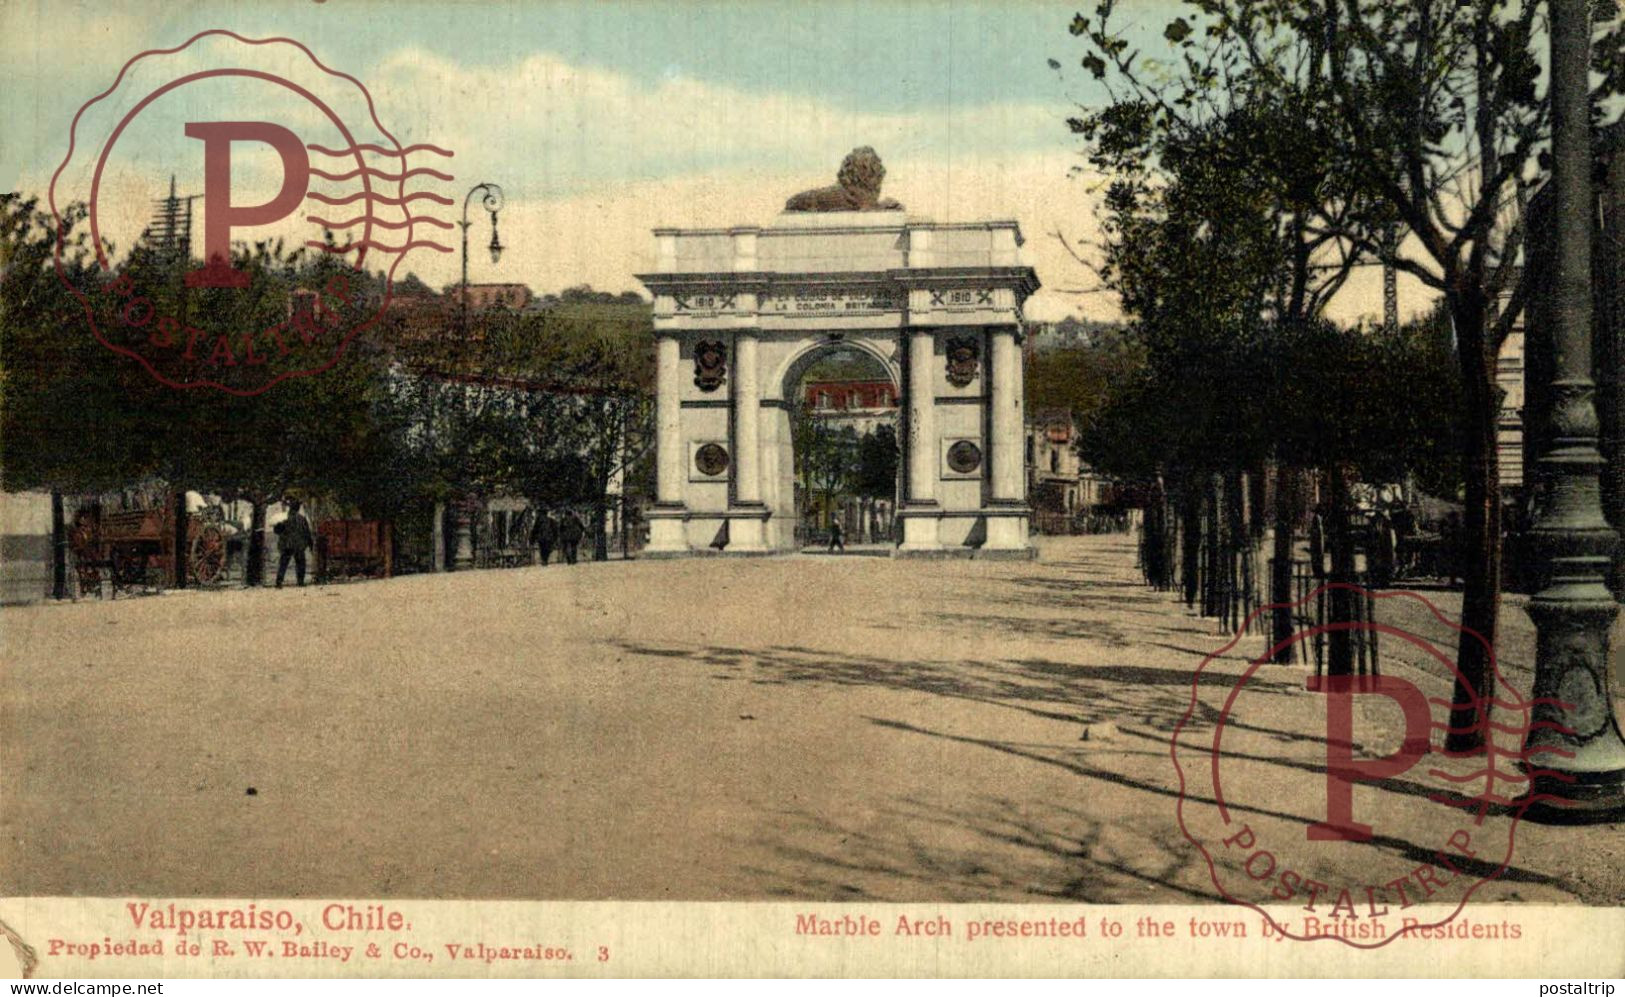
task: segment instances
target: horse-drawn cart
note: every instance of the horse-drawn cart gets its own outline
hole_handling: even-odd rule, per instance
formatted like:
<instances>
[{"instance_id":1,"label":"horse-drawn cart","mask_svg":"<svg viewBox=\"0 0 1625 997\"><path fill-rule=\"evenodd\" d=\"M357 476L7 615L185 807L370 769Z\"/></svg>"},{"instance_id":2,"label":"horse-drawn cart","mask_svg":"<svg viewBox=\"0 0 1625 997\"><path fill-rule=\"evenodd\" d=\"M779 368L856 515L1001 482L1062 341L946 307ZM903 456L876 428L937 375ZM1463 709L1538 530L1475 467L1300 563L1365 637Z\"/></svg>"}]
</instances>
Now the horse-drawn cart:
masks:
<instances>
[{"instance_id":1,"label":"horse-drawn cart","mask_svg":"<svg viewBox=\"0 0 1625 997\"><path fill-rule=\"evenodd\" d=\"M357 577L390 577L393 572L393 534L389 523L370 520L324 520L317 525L316 556L317 581L323 583L338 578Z\"/></svg>"},{"instance_id":2,"label":"horse-drawn cart","mask_svg":"<svg viewBox=\"0 0 1625 997\"><path fill-rule=\"evenodd\" d=\"M110 581L114 588L162 587L174 579L176 533L172 503L168 502L148 509L108 510L95 503L83 506L77 511L68 538L81 593L100 592L103 579ZM189 581L209 586L223 580L227 565L230 529L221 519L217 510L204 509L187 517L184 557Z\"/></svg>"}]
</instances>

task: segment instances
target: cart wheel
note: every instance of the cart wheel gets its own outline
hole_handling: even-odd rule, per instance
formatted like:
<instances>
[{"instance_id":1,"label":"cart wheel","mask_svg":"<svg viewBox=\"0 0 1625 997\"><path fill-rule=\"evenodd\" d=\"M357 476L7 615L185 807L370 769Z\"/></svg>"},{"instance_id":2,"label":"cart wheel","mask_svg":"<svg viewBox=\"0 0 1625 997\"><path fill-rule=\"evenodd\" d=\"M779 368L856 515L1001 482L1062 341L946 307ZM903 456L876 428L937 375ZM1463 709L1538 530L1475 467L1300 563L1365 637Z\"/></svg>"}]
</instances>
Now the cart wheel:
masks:
<instances>
[{"instance_id":1,"label":"cart wheel","mask_svg":"<svg viewBox=\"0 0 1625 997\"><path fill-rule=\"evenodd\" d=\"M73 557L82 592L99 588L101 574L95 562L99 560L100 546L95 522L81 510L68 533L68 544Z\"/></svg>"},{"instance_id":2,"label":"cart wheel","mask_svg":"<svg viewBox=\"0 0 1625 997\"><path fill-rule=\"evenodd\" d=\"M93 593L100 594L101 573L98 567L92 563L76 563L76 571L81 595L87 595Z\"/></svg>"},{"instance_id":3,"label":"cart wheel","mask_svg":"<svg viewBox=\"0 0 1625 997\"><path fill-rule=\"evenodd\" d=\"M139 587L145 584L147 576L147 565L145 555L138 551L133 553L114 548L112 552L112 573L115 584L127 588Z\"/></svg>"},{"instance_id":4,"label":"cart wheel","mask_svg":"<svg viewBox=\"0 0 1625 997\"><path fill-rule=\"evenodd\" d=\"M200 584L208 585L218 582L224 574L227 555L226 537L219 528L211 525L203 528L192 540L190 566L191 577Z\"/></svg>"}]
</instances>

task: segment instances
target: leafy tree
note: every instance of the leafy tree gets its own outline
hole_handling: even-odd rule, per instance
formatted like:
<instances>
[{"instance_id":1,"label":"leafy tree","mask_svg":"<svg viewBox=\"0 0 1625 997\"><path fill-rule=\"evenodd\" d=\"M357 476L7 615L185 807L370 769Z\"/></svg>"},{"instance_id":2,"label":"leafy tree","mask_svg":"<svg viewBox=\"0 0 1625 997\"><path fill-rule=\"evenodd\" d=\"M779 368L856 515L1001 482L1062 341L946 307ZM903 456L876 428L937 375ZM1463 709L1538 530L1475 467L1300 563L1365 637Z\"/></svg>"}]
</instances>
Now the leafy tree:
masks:
<instances>
[{"instance_id":1,"label":"leafy tree","mask_svg":"<svg viewBox=\"0 0 1625 997\"><path fill-rule=\"evenodd\" d=\"M792 445L795 457L795 472L809 501L816 496L822 498L822 525L828 525L831 510L840 497L850 493L859 474L860 446L858 434L852 426L837 427L829 421L818 417L805 404L796 404L791 411Z\"/></svg>"},{"instance_id":2,"label":"leafy tree","mask_svg":"<svg viewBox=\"0 0 1625 997\"><path fill-rule=\"evenodd\" d=\"M653 341L649 306L579 289L567 304L558 301L520 313L496 309L473 315L467 339L410 335L399 340L394 351L400 376L394 404L410 428L407 460L399 473L416 479L418 492L436 501L508 493L523 494L540 506L589 505L595 558L608 558L607 525L611 484L621 481L623 504L631 504L627 489L648 485L635 471L651 446Z\"/></svg>"},{"instance_id":3,"label":"leafy tree","mask_svg":"<svg viewBox=\"0 0 1625 997\"><path fill-rule=\"evenodd\" d=\"M1115 389L1137 374L1147 362L1143 342L1125 331L1116 329L1111 333L1094 336L1086 343L1031 351L1024 358L1024 378L1026 405L1030 411L1067 410L1079 424L1086 424L1110 399Z\"/></svg>"},{"instance_id":4,"label":"leafy tree","mask_svg":"<svg viewBox=\"0 0 1625 997\"><path fill-rule=\"evenodd\" d=\"M358 346L336 367L316 376L289 379L262 393L244 397L206 388L182 390L162 384L134 362L101 346L86 326L82 307L49 263L55 244L52 220L17 195L5 198L5 317L0 329L5 360L4 471L9 486L91 492L111 490L139 480L161 480L177 493L190 489L249 499L255 508L248 569L254 581L262 568L261 533L266 503L293 491L375 506L385 437L376 418L376 363L366 349ZM186 358L178 336L175 357L159 361L167 374L190 379L206 364L203 345L221 333L268 329L288 321L290 293L299 288L322 289L333 275L350 270L331 254L312 259L275 243L234 246L234 265L251 275L250 289L188 289L183 278L193 261L141 242L105 276L78 228L83 209L66 210L63 271L72 286L87 290L98 327L111 336L123 334L117 297L99 291L120 279L150 302L152 315L173 317L176 331L201 328L193 358ZM334 323L356 321L360 303L328 300ZM129 331L143 337L166 336L156 319Z\"/></svg>"},{"instance_id":5,"label":"leafy tree","mask_svg":"<svg viewBox=\"0 0 1625 997\"><path fill-rule=\"evenodd\" d=\"M871 542L875 539L873 535L878 529L875 512L876 502L895 500L900 458L900 444L895 428L888 424L882 424L859 438L857 461L853 491L868 504L867 523L869 527Z\"/></svg>"},{"instance_id":6,"label":"leafy tree","mask_svg":"<svg viewBox=\"0 0 1625 997\"><path fill-rule=\"evenodd\" d=\"M878 499L889 499L895 496L900 449L896 429L890 425L882 424L860 438L857 470L854 483L854 491L863 496Z\"/></svg>"},{"instance_id":7,"label":"leafy tree","mask_svg":"<svg viewBox=\"0 0 1625 997\"><path fill-rule=\"evenodd\" d=\"M1465 418L1459 447L1465 472L1467 563L1462 623L1493 640L1497 621L1501 565L1494 367L1497 354L1529 294L1517 263L1524 238L1524 193L1543 173L1538 154L1550 131L1547 103L1540 91L1540 5L1478 0L1424 0L1403 4L1374 0L1191 0L1191 20L1176 19L1165 33L1181 54L1174 79L1156 89L1156 113L1166 113L1216 88L1284 97L1298 122L1293 132L1327 143L1349 184L1347 201L1354 209L1341 219L1321 211L1325 231L1412 275L1441 296L1451 316ZM1598 3L1593 104L1599 117L1625 87L1625 42L1617 4ZM1108 26L1115 3L1102 0L1093 21L1079 16L1073 30L1092 44L1085 64L1094 74L1138 75L1145 66L1126 38ZM1459 642L1457 667L1466 680L1457 701L1483 693L1489 672L1483 646L1471 639ZM1453 736L1452 747L1472 747L1478 736ZM1410 234L1405 240L1393 237L1397 226Z\"/></svg>"},{"instance_id":8,"label":"leafy tree","mask_svg":"<svg viewBox=\"0 0 1625 997\"><path fill-rule=\"evenodd\" d=\"M152 434L149 419L130 395L143 387L144 372L132 372L86 331L83 306L66 288L56 266L57 233L54 218L39 209L37 200L11 193L0 195L0 391L0 474L7 488L17 490L100 491L151 475L157 465L160 443ZM63 212L63 272L75 287L90 287L100 282L100 272L83 226L84 208L72 205ZM92 305L100 308L99 322L114 318L103 297L91 296Z\"/></svg>"},{"instance_id":9,"label":"leafy tree","mask_svg":"<svg viewBox=\"0 0 1625 997\"><path fill-rule=\"evenodd\" d=\"M649 309L641 302L601 302L560 305L545 314L546 332L565 345L558 376L578 394L574 410L583 443L579 451L586 460L590 484L595 560L608 558L607 523L611 484L619 479L623 495L622 528L626 530L626 490L634 469L648 454L653 444L652 364L654 347Z\"/></svg>"},{"instance_id":10,"label":"leafy tree","mask_svg":"<svg viewBox=\"0 0 1625 997\"><path fill-rule=\"evenodd\" d=\"M1148 314L1148 306L1195 307L1197 313L1168 324L1179 341L1201 352L1254 350L1247 339L1315 320L1360 261L1363 244L1346 230L1358 219L1378 216L1360 193L1331 136L1303 112L1328 84L1319 38L1292 39L1258 55L1269 70L1269 85L1258 84L1261 73L1243 73L1183 17L1170 23L1163 34L1178 55L1174 65L1152 67L1110 26L1114 3L1100 3L1094 20L1078 15L1071 29L1091 46L1083 66L1107 84L1113 100L1104 108L1069 119L1073 130L1087 140L1092 164L1113 178L1106 202L1112 209L1102 277L1121 294L1131 314ZM1276 464L1275 552L1270 601L1283 607L1289 600L1298 472L1267 438L1263 450ZM1229 343L1193 337L1207 306L1218 312L1214 328L1232 330ZM1291 634L1290 612L1280 608L1273 619L1278 644ZM1186 599L1193 597L1195 562L1186 556ZM1193 239L1204 257L1186 260L1181 248ZM1212 305L1204 301L1208 278L1218 278ZM1195 280L1183 294L1167 294L1169 286ZM1187 495L1182 520L1190 527L1194 510ZM1261 442L1250 434L1237 441L1248 451ZM1150 344L1158 352L1169 348L1166 334ZM1232 472L1230 493L1240 492Z\"/></svg>"},{"instance_id":11,"label":"leafy tree","mask_svg":"<svg viewBox=\"0 0 1625 997\"><path fill-rule=\"evenodd\" d=\"M1188 603L1201 599L1202 612L1228 616L1235 611L1235 593L1226 586L1198 590L1199 550L1207 550L1209 581L1245 575L1253 536L1242 524L1241 474L1259 468L1270 452L1263 396L1244 392L1271 297L1284 284L1277 201L1270 186L1260 183L1235 132L1246 124L1242 110L1149 131L1141 101L1112 106L1077 126L1094 141L1095 162L1114 173L1106 194L1102 276L1133 320L1128 332L1147 368L1140 387L1148 396L1178 397L1183 424L1157 420L1164 433L1143 438L1155 456L1144 474L1167 481L1181 512L1183 590ZM1107 366L1107 378L1120 373Z\"/></svg>"}]
</instances>

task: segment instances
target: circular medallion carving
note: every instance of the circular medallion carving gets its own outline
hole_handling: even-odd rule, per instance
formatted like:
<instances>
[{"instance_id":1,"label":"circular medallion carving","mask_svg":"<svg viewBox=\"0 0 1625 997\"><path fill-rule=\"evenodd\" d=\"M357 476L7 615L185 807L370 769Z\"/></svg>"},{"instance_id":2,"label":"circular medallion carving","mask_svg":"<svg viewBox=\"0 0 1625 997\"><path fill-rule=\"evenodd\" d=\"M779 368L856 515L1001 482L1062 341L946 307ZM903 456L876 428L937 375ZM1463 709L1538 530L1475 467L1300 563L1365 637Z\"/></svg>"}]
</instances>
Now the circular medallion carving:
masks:
<instances>
[{"instance_id":1,"label":"circular medallion carving","mask_svg":"<svg viewBox=\"0 0 1625 997\"><path fill-rule=\"evenodd\" d=\"M976 444L967 440L961 440L950 446L947 455L947 462L950 469L956 473L965 474L970 473L978 469L982 462L982 452Z\"/></svg>"},{"instance_id":2,"label":"circular medallion carving","mask_svg":"<svg viewBox=\"0 0 1625 997\"><path fill-rule=\"evenodd\" d=\"M700 472L708 476L717 476L723 474L729 467L729 454L723 446L715 443L707 443L696 450L695 459L696 466Z\"/></svg>"}]
</instances>

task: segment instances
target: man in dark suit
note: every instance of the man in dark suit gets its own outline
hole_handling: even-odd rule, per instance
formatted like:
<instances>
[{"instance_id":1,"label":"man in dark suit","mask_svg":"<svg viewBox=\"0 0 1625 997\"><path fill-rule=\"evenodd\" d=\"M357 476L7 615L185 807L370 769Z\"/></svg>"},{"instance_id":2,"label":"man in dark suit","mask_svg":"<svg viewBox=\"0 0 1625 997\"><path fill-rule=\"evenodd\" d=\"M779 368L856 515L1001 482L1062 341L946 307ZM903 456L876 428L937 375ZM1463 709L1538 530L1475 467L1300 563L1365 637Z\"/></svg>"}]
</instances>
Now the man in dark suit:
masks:
<instances>
[{"instance_id":1,"label":"man in dark suit","mask_svg":"<svg viewBox=\"0 0 1625 997\"><path fill-rule=\"evenodd\" d=\"M559 538L559 526L550 511L545 511L538 519L532 533L532 542L539 547L541 565L547 565L557 542Z\"/></svg>"},{"instance_id":2,"label":"man in dark suit","mask_svg":"<svg viewBox=\"0 0 1625 997\"><path fill-rule=\"evenodd\" d=\"M584 525L572 510L566 513L559 527L559 537L566 563L572 565L577 564L578 546L585 532Z\"/></svg>"},{"instance_id":3,"label":"man in dark suit","mask_svg":"<svg viewBox=\"0 0 1625 997\"><path fill-rule=\"evenodd\" d=\"M280 555L275 587L281 589L290 560L295 562L297 584L302 588L305 584L307 552L314 544L314 534L309 521L301 511L301 503L296 499L288 501L288 517L274 528L278 535Z\"/></svg>"}]
</instances>

